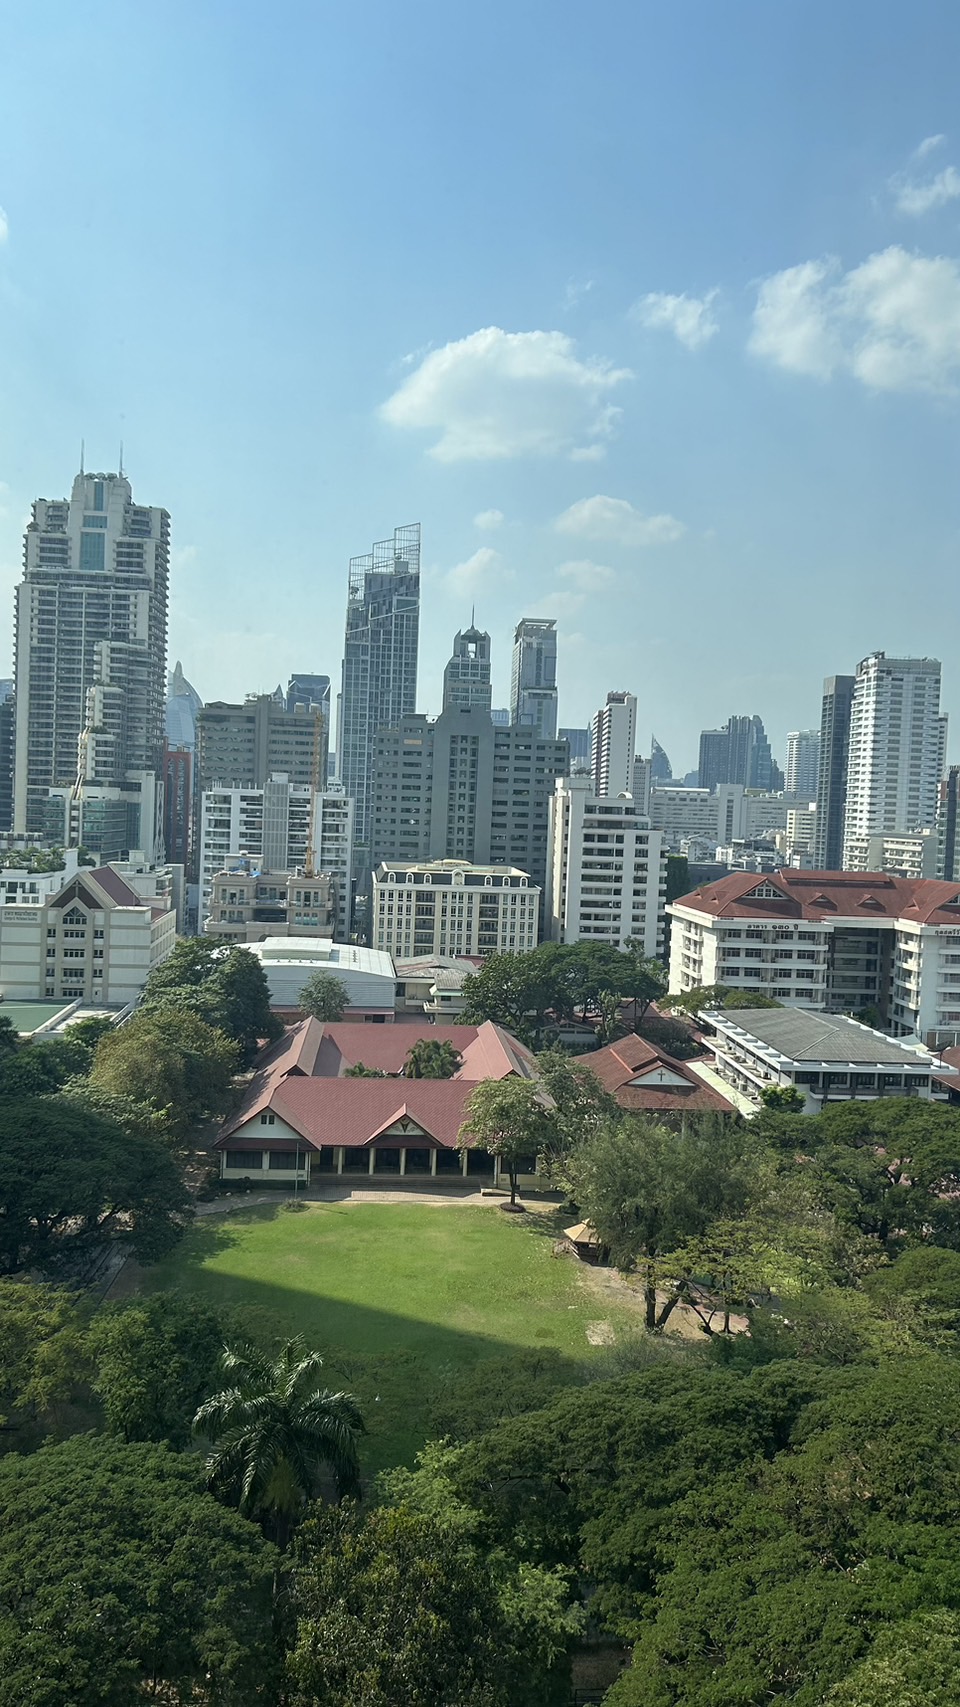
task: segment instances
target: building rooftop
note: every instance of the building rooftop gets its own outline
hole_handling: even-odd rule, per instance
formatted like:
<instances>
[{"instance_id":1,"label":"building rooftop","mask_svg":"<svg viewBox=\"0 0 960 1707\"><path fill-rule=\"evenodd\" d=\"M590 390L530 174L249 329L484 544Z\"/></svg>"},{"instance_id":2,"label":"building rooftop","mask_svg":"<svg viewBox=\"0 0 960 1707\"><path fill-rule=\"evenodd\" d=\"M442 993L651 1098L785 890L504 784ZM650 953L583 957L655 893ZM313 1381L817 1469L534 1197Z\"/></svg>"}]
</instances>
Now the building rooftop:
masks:
<instances>
[{"instance_id":1,"label":"building rooftop","mask_svg":"<svg viewBox=\"0 0 960 1707\"><path fill-rule=\"evenodd\" d=\"M392 956L382 951L352 944L338 943L325 938L303 937L275 937L256 943L243 945L263 963L273 965L305 965L317 970L327 970L335 975L339 971L348 971L379 975L392 981L395 977Z\"/></svg>"},{"instance_id":2,"label":"building rooftop","mask_svg":"<svg viewBox=\"0 0 960 1707\"><path fill-rule=\"evenodd\" d=\"M654 1113L681 1110L733 1112L730 1100L701 1079L691 1069L691 1065L674 1058L637 1035L630 1035L596 1051L575 1057L578 1063L589 1068L623 1109Z\"/></svg>"},{"instance_id":3,"label":"building rooftop","mask_svg":"<svg viewBox=\"0 0 960 1707\"><path fill-rule=\"evenodd\" d=\"M912 879L884 873L859 873L781 869L761 876L743 871L706 883L670 904L721 919L807 919L815 921L835 919L898 919L919 924L960 925L960 889L956 883L933 879Z\"/></svg>"},{"instance_id":4,"label":"building rooftop","mask_svg":"<svg viewBox=\"0 0 960 1707\"><path fill-rule=\"evenodd\" d=\"M860 1065L923 1068L933 1064L933 1057L922 1047L888 1037L848 1017L809 1009L791 1007L779 1009L743 1009L704 1012L703 1019L735 1040L739 1033L746 1044L758 1043L785 1062L802 1063L823 1063L850 1066Z\"/></svg>"}]
</instances>

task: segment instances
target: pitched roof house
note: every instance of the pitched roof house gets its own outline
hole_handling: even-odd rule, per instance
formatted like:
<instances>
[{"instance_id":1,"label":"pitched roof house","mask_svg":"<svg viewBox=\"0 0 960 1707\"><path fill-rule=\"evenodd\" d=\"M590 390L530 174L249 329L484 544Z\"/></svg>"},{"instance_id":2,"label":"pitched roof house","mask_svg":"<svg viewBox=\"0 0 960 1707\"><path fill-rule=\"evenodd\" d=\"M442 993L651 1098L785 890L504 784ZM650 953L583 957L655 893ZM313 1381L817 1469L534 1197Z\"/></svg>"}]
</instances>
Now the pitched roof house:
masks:
<instances>
[{"instance_id":1,"label":"pitched roof house","mask_svg":"<svg viewBox=\"0 0 960 1707\"><path fill-rule=\"evenodd\" d=\"M691 1064L674 1058L638 1036L632 1034L595 1052L575 1057L578 1062L590 1068L622 1109L662 1115L690 1112L734 1112L733 1104L699 1076Z\"/></svg>"}]
</instances>

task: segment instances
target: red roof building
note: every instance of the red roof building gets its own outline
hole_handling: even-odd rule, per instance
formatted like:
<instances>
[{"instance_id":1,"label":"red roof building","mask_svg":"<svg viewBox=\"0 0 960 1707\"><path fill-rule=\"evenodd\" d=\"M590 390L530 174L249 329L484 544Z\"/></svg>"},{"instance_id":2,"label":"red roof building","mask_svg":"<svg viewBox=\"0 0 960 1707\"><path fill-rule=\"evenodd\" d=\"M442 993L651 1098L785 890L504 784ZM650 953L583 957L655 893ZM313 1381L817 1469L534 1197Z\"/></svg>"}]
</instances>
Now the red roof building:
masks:
<instances>
[{"instance_id":1,"label":"red roof building","mask_svg":"<svg viewBox=\"0 0 960 1707\"><path fill-rule=\"evenodd\" d=\"M932 1047L960 1043L960 891L956 883L877 873L783 870L771 874L733 873L675 900L668 909L673 919L669 988L672 995L715 983L745 993L772 997L783 1004L870 1017L868 1021L899 1037L916 1036Z\"/></svg>"},{"instance_id":2,"label":"red roof building","mask_svg":"<svg viewBox=\"0 0 960 1707\"><path fill-rule=\"evenodd\" d=\"M576 1057L577 1061L592 1071L621 1108L631 1111L670 1116L687 1112L735 1112L733 1104L698 1075L690 1064L672 1057L638 1036L632 1034L595 1052Z\"/></svg>"},{"instance_id":3,"label":"red roof building","mask_svg":"<svg viewBox=\"0 0 960 1707\"><path fill-rule=\"evenodd\" d=\"M537 1075L533 1057L510 1033L489 1022L479 1026L415 1026L369 1029L351 1023L322 1023L311 1017L292 1027L263 1054L238 1111L225 1125L215 1147L220 1151L222 1179L284 1184L321 1175L415 1176L496 1177L495 1160L481 1151L461 1152L456 1145L471 1092L479 1082L515 1075L530 1080ZM408 1049L419 1038L434 1042L449 1041L462 1057L462 1066L452 1080L409 1079L402 1076ZM361 1064L387 1077L348 1077L348 1069ZM536 1158L531 1158L525 1175L533 1177Z\"/></svg>"}]
</instances>

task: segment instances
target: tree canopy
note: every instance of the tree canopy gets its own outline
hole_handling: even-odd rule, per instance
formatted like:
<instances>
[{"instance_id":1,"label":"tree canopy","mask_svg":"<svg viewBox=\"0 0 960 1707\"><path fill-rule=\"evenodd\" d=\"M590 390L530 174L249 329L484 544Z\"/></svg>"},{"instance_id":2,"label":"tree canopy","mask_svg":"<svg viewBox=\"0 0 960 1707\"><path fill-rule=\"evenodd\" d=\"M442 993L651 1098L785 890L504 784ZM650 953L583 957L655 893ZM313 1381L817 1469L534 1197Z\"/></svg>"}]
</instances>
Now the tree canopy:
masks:
<instances>
[{"instance_id":1,"label":"tree canopy","mask_svg":"<svg viewBox=\"0 0 960 1707\"><path fill-rule=\"evenodd\" d=\"M510 1076L500 1080L489 1080L477 1084L467 1101L464 1120L458 1135L458 1145L464 1149L476 1144L498 1159L507 1168L510 1184L510 1205L515 1208L517 1175L521 1161L528 1158L532 1161L541 1153L550 1153L555 1147L556 1130L552 1111L535 1082Z\"/></svg>"},{"instance_id":2,"label":"tree canopy","mask_svg":"<svg viewBox=\"0 0 960 1707\"><path fill-rule=\"evenodd\" d=\"M223 1325L215 1312L197 1301L174 1292L162 1292L101 1309L91 1325L86 1342L92 1365L92 1385L102 1404L106 1429L126 1440L166 1441L181 1449L190 1443L194 1413L216 1383L224 1336Z\"/></svg>"},{"instance_id":3,"label":"tree canopy","mask_svg":"<svg viewBox=\"0 0 960 1707\"><path fill-rule=\"evenodd\" d=\"M333 974L325 971L319 971L311 976L301 990L298 999L300 1010L322 1021L335 1022L342 1020L348 1004L348 992L345 983Z\"/></svg>"},{"instance_id":4,"label":"tree canopy","mask_svg":"<svg viewBox=\"0 0 960 1707\"><path fill-rule=\"evenodd\" d=\"M219 944L214 938L179 938L171 955L150 972L141 1000L140 1012L172 1006L181 1011L190 1010L211 1027L225 1033L236 1044L241 1065L250 1065L261 1042L274 1040L282 1033L282 1022L271 1012L268 982L259 959L244 946Z\"/></svg>"},{"instance_id":5,"label":"tree canopy","mask_svg":"<svg viewBox=\"0 0 960 1707\"><path fill-rule=\"evenodd\" d=\"M201 1119L223 1115L227 1106L232 1079L239 1063L239 1047L224 1031L214 1028L190 1008L171 1003L138 1011L124 1026L114 1029L98 1043L90 1075L90 1087L100 1093L130 1097L156 1111L175 1135L182 1137Z\"/></svg>"},{"instance_id":6,"label":"tree canopy","mask_svg":"<svg viewBox=\"0 0 960 1707\"><path fill-rule=\"evenodd\" d=\"M408 1051L404 1062L403 1075L408 1078L449 1080L454 1077L464 1063L459 1052L448 1040L418 1039Z\"/></svg>"},{"instance_id":7,"label":"tree canopy","mask_svg":"<svg viewBox=\"0 0 960 1707\"><path fill-rule=\"evenodd\" d=\"M33 1269L48 1277L78 1274L110 1244L121 1245L141 1262L153 1262L170 1250L181 1236L190 1200L178 1170L166 1147L155 1137L127 1133L112 1122L91 1113L73 1098L47 1097L8 1104L3 1110L3 1142L0 1148L0 1274Z\"/></svg>"},{"instance_id":8,"label":"tree canopy","mask_svg":"<svg viewBox=\"0 0 960 1707\"><path fill-rule=\"evenodd\" d=\"M551 1013L556 1021L577 1015L596 1022L601 1041L606 1041L620 1026L620 1009L627 1003L634 1027L641 1021L650 1003L659 998L667 984L662 963L646 956L641 942L631 938L622 951L604 943L544 944L524 955L506 952L489 955L479 970L464 981L464 1022L475 1024L489 1020L502 1025L533 1047L539 1047Z\"/></svg>"},{"instance_id":9,"label":"tree canopy","mask_svg":"<svg viewBox=\"0 0 960 1707\"><path fill-rule=\"evenodd\" d=\"M81 1435L23 1457L11 1453L0 1461L0 1707L134 1707L146 1697L236 1707L272 1697L280 1669L270 1608L275 1553L254 1525L220 1505L202 1489L202 1467L192 1455L178 1456L164 1447Z\"/></svg>"}]
</instances>

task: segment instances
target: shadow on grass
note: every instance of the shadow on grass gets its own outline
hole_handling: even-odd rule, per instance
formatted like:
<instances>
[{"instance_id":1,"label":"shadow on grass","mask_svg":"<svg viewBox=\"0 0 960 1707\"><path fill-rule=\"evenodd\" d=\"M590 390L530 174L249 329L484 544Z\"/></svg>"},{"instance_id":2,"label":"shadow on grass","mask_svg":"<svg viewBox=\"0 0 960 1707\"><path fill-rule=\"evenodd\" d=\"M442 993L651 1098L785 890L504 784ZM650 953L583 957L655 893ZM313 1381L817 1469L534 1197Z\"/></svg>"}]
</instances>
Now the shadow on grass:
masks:
<instances>
[{"instance_id":1,"label":"shadow on grass","mask_svg":"<svg viewBox=\"0 0 960 1707\"><path fill-rule=\"evenodd\" d=\"M404 1276L415 1275L423 1256L414 1238L399 1251L391 1248L385 1290L388 1300L396 1296L397 1310L333 1296L308 1286L310 1251L303 1251L302 1281L295 1266L270 1274L232 1273L221 1264L253 1224L287 1217L280 1203L239 1208L228 1215L199 1217L172 1258L141 1275L144 1292L176 1287L199 1297L222 1313L227 1337L249 1339L268 1348L296 1333L324 1357L324 1381L330 1388L354 1393L360 1402L368 1432L361 1451L365 1479L391 1464L412 1463L416 1453L435 1430L434 1406L441 1389L449 1388L452 1373L473 1371L485 1359L503 1363L515 1358L519 1364L540 1349L558 1364L558 1384L580 1380L583 1361L592 1355L584 1338L582 1359L569 1345L576 1331L567 1312L579 1302L565 1292L549 1302L547 1319L533 1294L529 1311L538 1313L536 1323L520 1318L516 1337L504 1338L402 1313ZM528 1237L556 1237L550 1211L513 1219ZM313 1202L310 1215L342 1223L343 1205ZM456 1302L456 1272L445 1268L436 1280ZM302 1225L302 1217L289 1215L291 1234ZM372 1240L369 1261L376 1264L379 1246ZM469 1277L464 1275L464 1297L470 1302Z\"/></svg>"}]
</instances>

